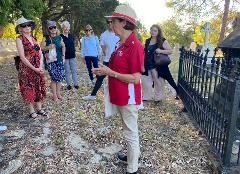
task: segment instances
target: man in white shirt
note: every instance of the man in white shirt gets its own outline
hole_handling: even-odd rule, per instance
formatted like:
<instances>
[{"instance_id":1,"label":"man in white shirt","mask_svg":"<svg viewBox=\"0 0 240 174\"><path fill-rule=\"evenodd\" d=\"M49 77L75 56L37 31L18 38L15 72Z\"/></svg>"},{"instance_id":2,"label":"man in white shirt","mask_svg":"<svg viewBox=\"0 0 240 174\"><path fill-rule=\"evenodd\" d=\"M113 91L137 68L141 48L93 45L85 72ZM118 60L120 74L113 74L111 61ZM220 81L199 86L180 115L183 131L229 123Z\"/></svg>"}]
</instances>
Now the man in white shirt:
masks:
<instances>
[{"instance_id":1,"label":"man in white shirt","mask_svg":"<svg viewBox=\"0 0 240 174\"><path fill-rule=\"evenodd\" d=\"M119 40L119 37L115 35L114 31L113 30L112 20L111 19L107 19L108 29L104 32L101 34L100 39L100 45L102 49L103 55L104 53L104 57L103 64L107 66L108 66L109 60L111 56L111 55L115 49L116 45ZM106 76L104 75L102 76L97 76L97 79L94 87L91 94L82 98L85 100L96 100L96 96L97 92L101 86L103 81Z\"/></svg>"}]
</instances>

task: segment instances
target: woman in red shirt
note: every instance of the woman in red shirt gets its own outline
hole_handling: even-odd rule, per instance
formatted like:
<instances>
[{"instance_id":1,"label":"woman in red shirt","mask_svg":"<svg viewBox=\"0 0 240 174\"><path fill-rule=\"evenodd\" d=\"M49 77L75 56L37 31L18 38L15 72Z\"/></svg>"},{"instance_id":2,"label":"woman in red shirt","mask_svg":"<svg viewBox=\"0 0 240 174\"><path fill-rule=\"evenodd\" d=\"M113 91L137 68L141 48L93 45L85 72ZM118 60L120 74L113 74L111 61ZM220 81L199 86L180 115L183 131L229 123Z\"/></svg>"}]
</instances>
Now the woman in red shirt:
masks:
<instances>
[{"instance_id":1,"label":"woman in red shirt","mask_svg":"<svg viewBox=\"0 0 240 174\"><path fill-rule=\"evenodd\" d=\"M140 42L133 31L136 27L136 14L134 10L127 5L119 5L115 10L112 15L107 17L112 19L113 23L114 32L120 37L120 40L116 47L116 49L113 53L110 59L109 63L109 67L102 65L92 70L94 74L99 75L109 75L109 90L110 102L116 106L122 118L123 126L123 134L128 146L127 156L118 156L120 160L127 161L128 164L127 169L127 173L137 173L138 167L138 160L140 152L139 143L138 126L137 122L138 116L138 105L140 105L142 97L141 96L141 85L140 80L143 69L144 59L144 50Z\"/></svg>"}]
</instances>

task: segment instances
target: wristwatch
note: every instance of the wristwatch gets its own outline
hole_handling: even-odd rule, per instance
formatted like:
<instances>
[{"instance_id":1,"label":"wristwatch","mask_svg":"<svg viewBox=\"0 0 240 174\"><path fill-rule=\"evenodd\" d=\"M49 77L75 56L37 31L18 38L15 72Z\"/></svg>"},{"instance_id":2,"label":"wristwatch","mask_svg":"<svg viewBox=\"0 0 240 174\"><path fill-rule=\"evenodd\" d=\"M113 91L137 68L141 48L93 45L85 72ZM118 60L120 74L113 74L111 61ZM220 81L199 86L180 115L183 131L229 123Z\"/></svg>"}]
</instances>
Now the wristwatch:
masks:
<instances>
[{"instance_id":1,"label":"wristwatch","mask_svg":"<svg viewBox=\"0 0 240 174\"><path fill-rule=\"evenodd\" d=\"M114 78L117 78L119 76L116 74L114 74Z\"/></svg>"}]
</instances>

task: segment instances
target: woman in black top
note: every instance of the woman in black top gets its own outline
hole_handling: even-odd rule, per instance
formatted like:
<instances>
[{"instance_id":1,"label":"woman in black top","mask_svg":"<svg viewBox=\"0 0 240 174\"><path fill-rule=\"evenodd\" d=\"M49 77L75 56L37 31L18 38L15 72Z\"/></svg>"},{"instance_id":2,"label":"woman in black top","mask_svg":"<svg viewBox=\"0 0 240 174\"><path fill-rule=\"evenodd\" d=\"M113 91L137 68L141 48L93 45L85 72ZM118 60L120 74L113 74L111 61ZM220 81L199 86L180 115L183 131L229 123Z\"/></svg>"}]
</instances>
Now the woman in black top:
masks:
<instances>
[{"instance_id":1,"label":"woman in black top","mask_svg":"<svg viewBox=\"0 0 240 174\"><path fill-rule=\"evenodd\" d=\"M167 80L170 85L175 89L178 95L178 91L177 86L173 79L169 69L168 66L159 66L155 65L154 60L154 53L160 53L169 55L172 54L172 50L168 42L163 36L162 32L159 26L157 25L152 25L150 29L151 36L150 38L146 40L145 47L145 55L144 64L145 72L144 72L142 77L143 95L143 100L151 100L152 98L157 102L161 101L164 97L164 79ZM154 90L152 87L153 81L154 83ZM154 91L154 97L153 94L153 89Z\"/></svg>"},{"instance_id":2,"label":"woman in black top","mask_svg":"<svg viewBox=\"0 0 240 174\"><path fill-rule=\"evenodd\" d=\"M64 63L66 78L67 88L69 91L72 87L71 86L71 77L70 77L72 74L73 84L76 89L80 88L79 87L78 85L77 72L77 68L76 55L75 51L74 38L70 33L70 25L68 21L64 21L62 24L63 33L61 35L62 38L64 43L65 43L66 50L65 55L65 63Z\"/></svg>"}]
</instances>

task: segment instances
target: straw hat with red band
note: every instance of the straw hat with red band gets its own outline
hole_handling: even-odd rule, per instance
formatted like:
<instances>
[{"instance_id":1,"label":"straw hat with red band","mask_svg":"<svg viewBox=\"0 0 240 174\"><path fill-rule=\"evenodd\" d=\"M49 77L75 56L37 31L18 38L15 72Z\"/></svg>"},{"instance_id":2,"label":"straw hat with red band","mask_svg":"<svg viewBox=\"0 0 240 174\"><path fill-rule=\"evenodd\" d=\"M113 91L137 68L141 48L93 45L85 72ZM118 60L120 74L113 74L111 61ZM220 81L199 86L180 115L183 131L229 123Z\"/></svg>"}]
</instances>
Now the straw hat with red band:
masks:
<instances>
[{"instance_id":1,"label":"straw hat with red band","mask_svg":"<svg viewBox=\"0 0 240 174\"><path fill-rule=\"evenodd\" d=\"M120 18L124 19L128 21L136 26L136 22L137 16L134 10L135 9L132 9L129 5L123 4L118 6L117 6L115 10L112 14L111 16L104 16L107 18Z\"/></svg>"}]
</instances>

